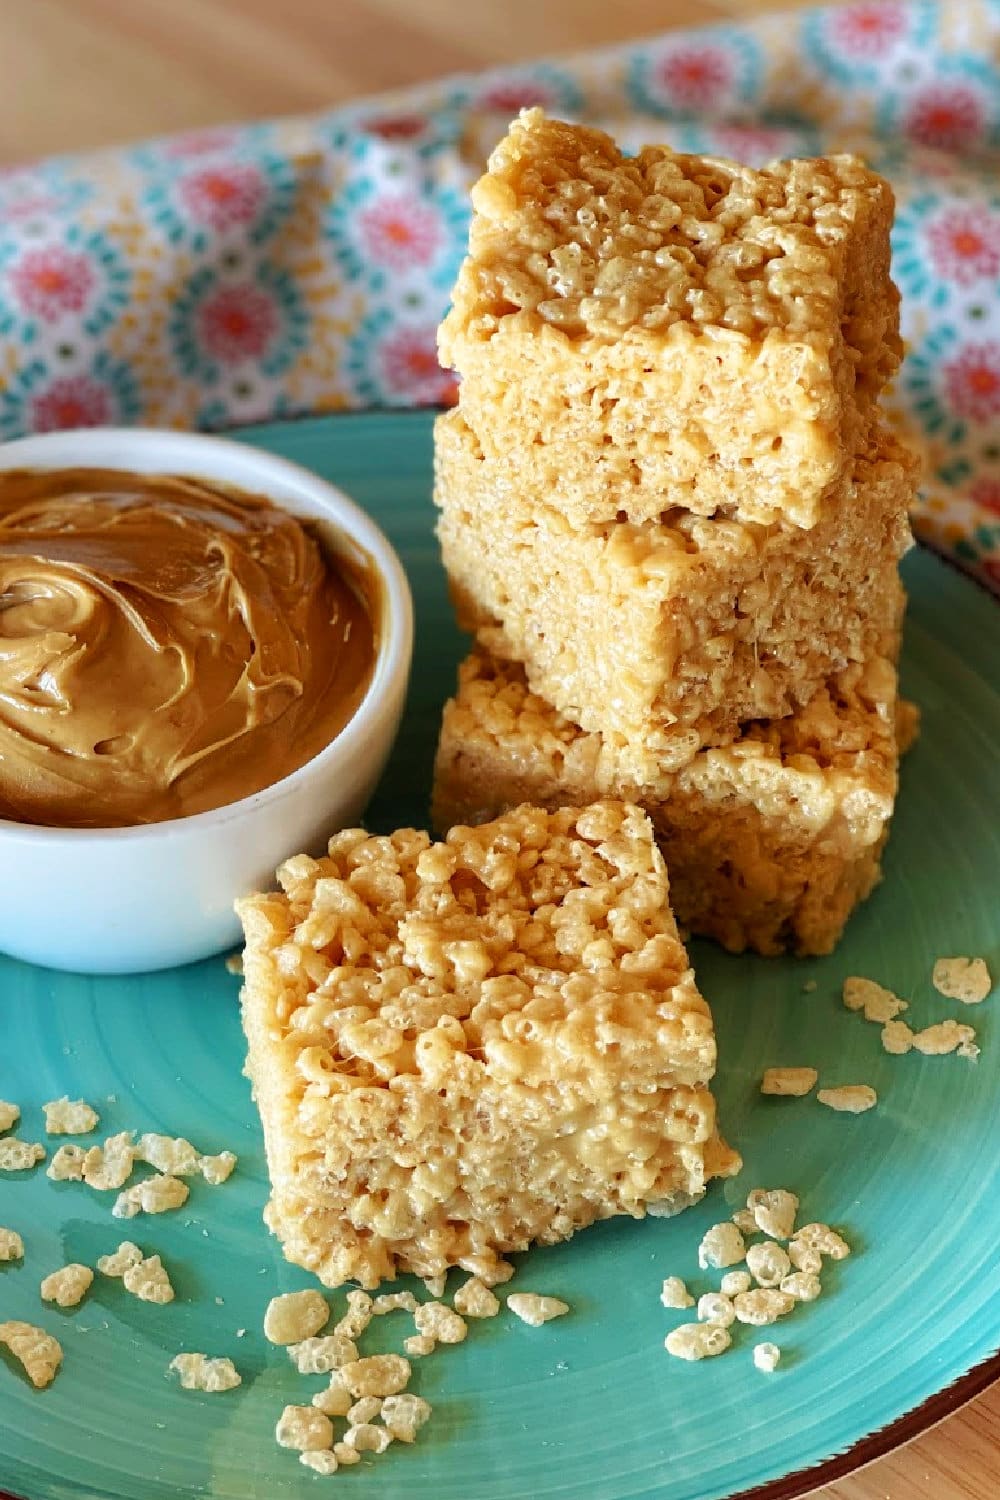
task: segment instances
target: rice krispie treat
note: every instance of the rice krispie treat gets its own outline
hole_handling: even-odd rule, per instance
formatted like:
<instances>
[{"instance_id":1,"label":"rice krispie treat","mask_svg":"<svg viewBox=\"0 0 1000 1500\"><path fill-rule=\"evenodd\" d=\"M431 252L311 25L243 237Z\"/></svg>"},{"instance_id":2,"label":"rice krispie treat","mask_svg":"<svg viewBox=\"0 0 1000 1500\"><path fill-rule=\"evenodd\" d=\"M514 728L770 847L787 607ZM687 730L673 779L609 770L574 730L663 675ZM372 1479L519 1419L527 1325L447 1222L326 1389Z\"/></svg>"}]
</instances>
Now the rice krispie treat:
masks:
<instances>
[{"instance_id":1,"label":"rice krispie treat","mask_svg":"<svg viewBox=\"0 0 1000 1500\"><path fill-rule=\"evenodd\" d=\"M581 805L610 794L641 801L651 817L669 872L672 905L681 924L736 951L823 953L832 950L853 907L871 891L879 878L879 857L892 815L897 782L896 681L892 661L882 658L848 670L819 691L802 711L781 720L747 725L733 745L700 752L686 767L641 786L630 780L601 736L580 730L528 689L521 668L474 651L460 668L458 694L445 708L436 765L433 818L436 827L478 822L526 800L545 806Z\"/></svg>"},{"instance_id":2,"label":"rice krispie treat","mask_svg":"<svg viewBox=\"0 0 1000 1500\"><path fill-rule=\"evenodd\" d=\"M682 155L654 146L626 159L601 131L548 119L534 108L522 113L490 158L488 172L474 188L470 246L439 336L440 360L461 373L460 409L488 453L524 490L549 496L574 526L616 518L647 522L672 505L707 516L718 511L750 520L814 526L850 476L852 454L864 445L878 394L901 360L897 292L889 277L889 230L895 205L889 184L851 156L779 162L758 171L720 158Z\"/></svg>"},{"instance_id":3,"label":"rice krispie treat","mask_svg":"<svg viewBox=\"0 0 1000 1500\"><path fill-rule=\"evenodd\" d=\"M714 1031L669 910L667 874L645 814L620 802L599 802L587 809L553 813L525 806L477 829L456 829L440 844L413 829L378 838L353 829L334 836L326 859L292 858L278 872L282 893L249 897L238 904L247 939L242 1015L249 1045L248 1069L264 1128L272 1194L265 1217L289 1257L333 1287L353 1278L368 1288L403 1271L431 1278L458 1264L487 1283L502 1279L500 1258L533 1242L556 1243L600 1217L675 1212L701 1196L710 1177L738 1170L738 1158L719 1141L709 1083L715 1068Z\"/></svg>"},{"instance_id":4,"label":"rice krispie treat","mask_svg":"<svg viewBox=\"0 0 1000 1500\"><path fill-rule=\"evenodd\" d=\"M911 541L907 511L914 487L913 460L885 430L870 455L855 460L854 483L811 530L702 518L677 510L657 524L608 523L605 527L573 527L547 498L527 505L499 465L488 461L458 410L436 421L436 502L440 510L438 533L460 620L492 654L523 662L530 686L580 726L626 742L639 777L650 767L678 767L703 745L732 741L744 721L780 717L805 704L830 675L872 654L874 641L893 628L899 608L898 560Z\"/></svg>"}]
</instances>

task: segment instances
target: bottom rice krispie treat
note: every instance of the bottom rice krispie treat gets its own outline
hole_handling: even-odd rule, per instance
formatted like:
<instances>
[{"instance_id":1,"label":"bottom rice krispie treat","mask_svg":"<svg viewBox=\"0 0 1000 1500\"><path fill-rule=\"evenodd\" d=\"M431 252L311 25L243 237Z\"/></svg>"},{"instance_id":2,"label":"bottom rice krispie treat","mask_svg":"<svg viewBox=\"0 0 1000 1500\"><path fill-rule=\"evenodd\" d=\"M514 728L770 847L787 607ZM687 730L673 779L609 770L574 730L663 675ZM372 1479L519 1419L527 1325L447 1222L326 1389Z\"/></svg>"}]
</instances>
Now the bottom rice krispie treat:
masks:
<instances>
[{"instance_id":1,"label":"bottom rice krispie treat","mask_svg":"<svg viewBox=\"0 0 1000 1500\"><path fill-rule=\"evenodd\" d=\"M251 896L238 904L246 935L243 1013L250 1076L263 1123L272 1190L266 1218L291 1261L310 1268L330 1287L353 1278L368 1288L405 1270L430 1278L457 1264L491 1283L504 1278L503 1256L535 1242L555 1243L601 1217L675 1212L701 1196L710 1177L738 1171L740 1159L718 1139L710 1083L716 1056L711 1014L696 985L669 906L666 871L647 816L635 806L610 801L556 813L525 805L481 827L454 829L441 844L412 829L377 838L355 829L336 835L324 860L295 856L278 871L281 893Z\"/></svg>"},{"instance_id":2,"label":"bottom rice krispie treat","mask_svg":"<svg viewBox=\"0 0 1000 1500\"><path fill-rule=\"evenodd\" d=\"M604 795L624 796L642 804L650 814L668 868L673 909L682 925L735 951L826 953L834 947L854 906L871 892L881 876L879 860L895 802L900 732L912 739L915 710L897 699L895 668L885 656L847 670L816 694L806 707L785 719L748 724L733 745L701 751L686 767L641 787L629 781L602 736L581 730L528 689L521 667L475 650L460 668L458 695L445 707L436 766L433 817L436 827L478 822L526 800L545 806L582 805Z\"/></svg>"}]
</instances>

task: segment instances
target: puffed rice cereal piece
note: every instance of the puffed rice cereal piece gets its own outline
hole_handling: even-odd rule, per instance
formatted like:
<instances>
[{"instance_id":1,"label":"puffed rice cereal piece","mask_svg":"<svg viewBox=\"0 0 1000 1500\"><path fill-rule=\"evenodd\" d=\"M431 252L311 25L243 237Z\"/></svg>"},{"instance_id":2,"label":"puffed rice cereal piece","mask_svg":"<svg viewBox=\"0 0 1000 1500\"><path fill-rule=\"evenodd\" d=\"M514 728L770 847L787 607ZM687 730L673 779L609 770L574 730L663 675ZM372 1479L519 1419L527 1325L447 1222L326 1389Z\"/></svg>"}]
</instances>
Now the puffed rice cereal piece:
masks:
<instances>
[{"instance_id":1,"label":"puffed rice cereal piece","mask_svg":"<svg viewBox=\"0 0 1000 1500\"><path fill-rule=\"evenodd\" d=\"M455 1311L466 1318L490 1318L496 1316L500 1309L500 1302L491 1289L476 1277L470 1277L456 1292L453 1301Z\"/></svg>"},{"instance_id":2,"label":"puffed rice cereal piece","mask_svg":"<svg viewBox=\"0 0 1000 1500\"><path fill-rule=\"evenodd\" d=\"M24 1252L23 1240L19 1232L0 1226L0 1262L9 1262L23 1258Z\"/></svg>"},{"instance_id":3,"label":"puffed rice cereal piece","mask_svg":"<svg viewBox=\"0 0 1000 1500\"><path fill-rule=\"evenodd\" d=\"M883 1026L881 1034L881 1043L884 1051L892 1055L904 1055L912 1050L915 1034L906 1022L899 1020L891 1020Z\"/></svg>"},{"instance_id":4,"label":"puffed rice cereal piece","mask_svg":"<svg viewBox=\"0 0 1000 1500\"><path fill-rule=\"evenodd\" d=\"M354 1398L394 1395L404 1390L410 1379L411 1367L408 1360L399 1355L390 1353L360 1358L343 1366L340 1370L345 1383Z\"/></svg>"},{"instance_id":5,"label":"puffed rice cereal piece","mask_svg":"<svg viewBox=\"0 0 1000 1500\"><path fill-rule=\"evenodd\" d=\"M943 995L966 1004L977 1004L987 998L992 988L992 979L986 964L982 958L954 957L937 959L932 970L932 982L936 990Z\"/></svg>"},{"instance_id":6,"label":"puffed rice cereal piece","mask_svg":"<svg viewBox=\"0 0 1000 1500\"><path fill-rule=\"evenodd\" d=\"M353 1399L340 1371L335 1369L331 1374L328 1386L313 1396L312 1404L329 1417L347 1415L353 1403Z\"/></svg>"},{"instance_id":7,"label":"puffed rice cereal piece","mask_svg":"<svg viewBox=\"0 0 1000 1500\"><path fill-rule=\"evenodd\" d=\"M551 1320L566 1314L570 1310L568 1304L557 1298L530 1293L510 1293L506 1299L507 1308L529 1326L538 1327Z\"/></svg>"},{"instance_id":8,"label":"puffed rice cereal piece","mask_svg":"<svg viewBox=\"0 0 1000 1500\"><path fill-rule=\"evenodd\" d=\"M15 1358L19 1360L32 1383L38 1389L48 1386L55 1377L63 1358L63 1351L59 1341L39 1327L22 1321L0 1322L0 1343L5 1344Z\"/></svg>"},{"instance_id":9,"label":"puffed rice cereal piece","mask_svg":"<svg viewBox=\"0 0 1000 1500\"><path fill-rule=\"evenodd\" d=\"M41 1144L24 1141L14 1137L5 1137L0 1140L0 1171L21 1171L31 1169L39 1162L45 1159L46 1151Z\"/></svg>"},{"instance_id":10,"label":"puffed rice cereal piece","mask_svg":"<svg viewBox=\"0 0 1000 1500\"><path fill-rule=\"evenodd\" d=\"M127 1267L123 1273L123 1283L126 1291L140 1300L160 1305L164 1305L174 1300L175 1293L166 1270L158 1254L143 1258L136 1263Z\"/></svg>"},{"instance_id":11,"label":"puffed rice cereal piece","mask_svg":"<svg viewBox=\"0 0 1000 1500\"><path fill-rule=\"evenodd\" d=\"M327 1476L337 1472L339 1466L339 1462L334 1452L329 1449L319 1449L317 1450L307 1450L299 1453L299 1462L316 1473Z\"/></svg>"},{"instance_id":12,"label":"puffed rice cereal piece","mask_svg":"<svg viewBox=\"0 0 1000 1500\"><path fill-rule=\"evenodd\" d=\"M877 1093L870 1085L844 1085L820 1090L817 1095L818 1102L836 1112L855 1114L866 1112L877 1105Z\"/></svg>"},{"instance_id":13,"label":"puffed rice cereal piece","mask_svg":"<svg viewBox=\"0 0 1000 1500\"><path fill-rule=\"evenodd\" d=\"M370 1423L378 1416L382 1408L382 1399L373 1395L356 1400L347 1413L348 1422L353 1425L358 1425Z\"/></svg>"},{"instance_id":14,"label":"puffed rice cereal piece","mask_svg":"<svg viewBox=\"0 0 1000 1500\"><path fill-rule=\"evenodd\" d=\"M329 1320L330 1310L325 1298L316 1289L306 1289L279 1295L271 1299L265 1312L263 1327L265 1337L274 1344L285 1345L297 1344L319 1333Z\"/></svg>"},{"instance_id":15,"label":"puffed rice cereal piece","mask_svg":"<svg viewBox=\"0 0 1000 1500\"><path fill-rule=\"evenodd\" d=\"M46 1174L49 1179L55 1181L82 1181L85 1161L88 1154L88 1148L73 1144L64 1144L57 1149L46 1169Z\"/></svg>"},{"instance_id":16,"label":"puffed rice cereal piece","mask_svg":"<svg viewBox=\"0 0 1000 1500\"><path fill-rule=\"evenodd\" d=\"M697 1317L699 1322L710 1322L727 1329L735 1319L735 1311L732 1300L728 1296L721 1293L709 1292L700 1297L697 1304Z\"/></svg>"},{"instance_id":17,"label":"puffed rice cereal piece","mask_svg":"<svg viewBox=\"0 0 1000 1500\"><path fill-rule=\"evenodd\" d=\"M755 1217L752 1211L744 1207L735 1211L731 1217L731 1222L745 1235L757 1233L758 1229Z\"/></svg>"},{"instance_id":18,"label":"puffed rice cereal piece","mask_svg":"<svg viewBox=\"0 0 1000 1500\"><path fill-rule=\"evenodd\" d=\"M773 1067L765 1070L761 1081L760 1092L765 1095L802 1097L810 1092L818 1080L818 1071L810 1067Z\"/></svg>"},{"instance_id":19,"label":"puffed rice cereal piece","mask_svg":"<svg viewBox=\"0 0 1000 1500\"><path fill-rule=\"evenodd\" d=\"M730 1298L742 1292L750 1290L752 1286L752 1278L750 1274L744 1271L735 1270L726 1272L721 1279L720 1286L721 1293Z\"/></svg>"},{"instance_id":20,"label":"puffed rice cereal piece","mask_svg":"<svg viewBox=\"0 0 1000 1500\"><path fill-rule=\"evenodd\" d=\"M159 1172L177 1177L190 1176L199 1173L199 1154L187 1139L154 1133L145 1133L140 1136L135 1148L135 1159L153 1167Z\"/></svg>"},{"instance_id":21,"label":"puffed rice cereal piece","mask_svg":"<svg viewBox=\"0 0 1000 1500\"><path fill-rule=\"evenodd\" d=\"M753 1353L753 1361L756 1368L761 1371L771 1373L777 1368L781 1357L781 1349L772 1342L765 1342L754 1346Z\"/></svg>"},{"instance_id":22,"label":"puffed rice cereal piece","mask_svg":"<svg viewBox=\"0 0 1000 1500\"><path fill-rule=\"evenodd\" d=\"M179 1375L182 1388L210 1393L219 1393L238 1387L243 1379L230 1359L225 1357L210 1357L198 1352L179 1353L170 1362L167 1372L176 1371Z\"/></svg>"},{"instance_id":23,"label":"puffed rice cereal piece","mask_svg":"<svg viewBox=\"0 0 1000 1500\"><path fill-rule=\"evenodd\" d=\"M157 1214L183 1207L189 1196L189 1188L183 1180L172 1176L158 1174L137 1183L120 1193L112 1209L113 1216L120 1218L131 1218L140 1213Z\"/></svg>"},{"instance_id":24,"label":"puffed rice cereal piece","mask_svg":"<svg viewBox=\"0 0 1000 1500\"><path fill-rule=\"evenodd\" d=\"M413 1293L406 1291L401 1291L395 1293L378 1295L374 1298L372 1306L372 1315L377 1317L401 1310L412 1314L419 1304Z\"/></svg>"},{"instance_id":25,"label":"puffed rice cereal piece","mask_svg":"<svg viewBox=\"0 0 1000 1500\"><path fill-rule=\"evenodd\" d=\"M340 1466L344 1467L356 1464L361 1461L361 1454L352 1446L343 1441L333 1444L333 1451L338 1460Z\"/></svg>"},{"instance_id":26,"label":"puffed rice cereal piece","mask_svg":"<svg viewBox=\"0 0 1000 1500\"><path fill-rule=\"evenodd\" d=\"M745 1260L746 1248L743 1236L738 1227L732 1222L724 1222L712 1226L704 1235L698 1248L698 1262L701 1269L711 1268L724 1269Z\"/></svg>"},{"instance_id":27,"label":"puffed rice cereal piece","mask_svg":"<svg viewBox=\"0 0 1000 1500\"><path fill-rule=\"evenodd\" d=\"M334 1332L330 1335L309 1337L288 1347L289 1357L300 1374L309 1375L330 1373L359 1358L356 1343L344 1334Z\"/></svg>"},{"instance_id":28,"label":"puffed rice cereal piece","mask_svg":"<svg viewBox=\"0 0 1000 1500\"><path fill-rule=\"evenodd\" d=\"M664 1279L660 1296L660 1301L664 1307L672 1310L677 1309L685 1309L694 1305L694 1299L690 1294L685 1283L680 1277L671 1276Z\"/></svg>"},{"instance_id":29,"label":"puffed rice cereal piece","mask_svg":"<svg viewBox=\"0 0 1000 1500\"><path fill-rule=\"evenodd\" d=\"M426 1423L432 1412L432 1407L427 1401L416 1395L407 1393L386 1397L382 1404L381 1416L384 1426L394 1439L407 1443L414 1443L418 1429Z\"/></svg>"},{"instance_id":30,"label":"puffed rice cereal piece","mask_svg":"<svg viewBox=\"0 0 1000 1500\"><path fill-rule=\"evenodd\" d=\"M794 1238L788 1245L788 1252L791 1263L797 1271L807 1275L817 1276L822 1268L823 1257L818 1248Z\"/></svg>"},{"instance_id":31,"label":"puffed rice cereal piece","mask_svg":"<svg viewBox=\"0 0 1000 1500\"><path fill-rule=\"evenodd\" d=\"M889 990L869 979L853 975L845 980L843 988L843 1004L852 1011L863 1010L866 1021L884 1024L908 1009L908 1003Z\"/></svg>"},{"instance_id":32,"label":"puffed rice cereal piece","mask_svg":"<svg viewBox=\"0 0 1000 1500\"><path fill-rule=\"evenodd\" d=\"M754 1326L763 1326L773 1323L790 1312L795 1305L795 1299L789 1294L774 1288L758 1288L739 1294L734 1300L736 1317L740 1322Z\"/></svg>"},{"instance_id":33,"label":"puffed rice cereal piece","mask_svg":"<svg viewBox=\"0 0 1000 1500\"><path fill-rule=\"evenodd\" d=\"M930 1056L947 1055L961 1046L968 1049L974 1045L976 1033L973 1027L950 1018L913 1033L913 1048L923 1054Z\"/></svg>"},{"instance_id":34,"label":"puffed rice cereal piece","mask_svg":"<svg viewBox=\"0 0 1000 1500\"><path fill-rule=\"evenodd\" d=\"M675 1357L690 1361L696 1361L717 1356L726 1351L731 1346L731 1336L727 1328L711 1323L688 1323L671 1330L664 1342L667 1352Z\"/></svg>"},{"instance_id":35,"label":"puffed rice cereal piece","mask_svg":"<svg viewBox=\"0 0 1000 1500\"><path fill-rule=\"evenodd\" d=\"M275 1437L279 1446L303 1452L330 1449L333 1441L334 1429L329 1417L315 1407L290 1404L284 1407L275 1429Z\"/></svg>"},{"instance_id":36,"label":"puffed rice cereal piece","mask_svg":"<svg viewBox=\"0 0 1000 1500\"><path fill-rule=\"evenodd\" d=\"M368 1452L376 1454L384 1453L392 1441L392 1435L387 1429L371 1424L365 1423L349 1426L346 1430L343 1441L346 1446L353 1449L358 1453Z\"/></svg>"},{"instance_id":37,"label":"puffed rice cereal piece","mask_svg":"<svg viewBox=\"0 0 1000 1500\"><path fill-rule=\"evenodd\" d=\"M812 1302L820 1296L822 1289L820 1280L818 1275L798 1270L786 1276L780 1281L780 1290L794 1298L796 1302Z\"/></svg>"},{"instance_id":38,"label":"puffed rice cereal piece","mask_svg":"<svg viewBox=\"0 0 1000 1500\"><path fill-rule=\"evenodd\" d=\"M456 1344L465 1340L468 1330L464 1319L450 1308L439 1302L433 1301L419 1306L414 1316L414 1322L419 1334L429 1336L437 1342L445 1344Z\"/></svg>"},{"instance_id":39,"label":"puffed rice cereal piece","mask_svg":"<svg viewBox=\"0 0 1000 1500\"><path fill-rule=\"evenodd\" d=\"M425 1287L432 1298L437 1299L443 1297L446 1285L446 1273L439 1273L432 1276L422 1278Z\"/></svg>"},{"instance_id":40,"label":"puffed rice cereal piece","mask_svg":"<svg viewBox=\"0 0 1000 1500\"><path fill-rule=\"evenodd\" d=\"M813 1222L805 1225L796 1230L793 1243L809 1247L819 1252L823 1257L838 1261L845 1259L851 1254L850 1246L838 1233L822 1222ZM793 1262L798 1269L805 1270L806 1266L793 1258Z\"/></svg>"},{"instance_id":41,"label":"puffed rice cereal piece","mask_svg":"<svg viewBox=\"0 0 1000 1500\"><path fill-rule=\"evenodd\" d=\"M346 1298L348 1309L335 1326L335 1331L355 1340L364 1333L372 1319L374 1303L370 1295L362 1290L354 1290L347 1293Z\"/></svg>"},{"instance_id":42,"label":"puffed rice cereal piece","mask_svg":"<svg viewBox=\"0 0 1000 1500\"><path fill-rule=\"evenodd\" d=\"M199 1159L199 1169L205 1182L212 1186L220 1185L228 1180L237 1164L238 1158L232 1151L224 1150L216 1155L202 1155Z\"/></svg>"},{"instance_id":43,"label":"puffed rice cereal piece","mask_svg":"<svg viewBox=\"0 0 1000 1500\"><path fill-rule=\"evenodd\" d=\"M45 1115L45 1129L48 1135L63 1134L84 1134L94 1130L99 1122L100 1116L85 1100L70 1101L67 1095L60 1099L44 1103L42 1107Z\"/></svg>"},{"instance_id":44,"label":"puffed rice cereal piece","mask_svg":"<svg viewBox=\"0 0 1000 1500\"><path fill-rule=\"evenodd\" d=\"M75 1307L82 1301L94 1279L94 1273L91 1268L81 1263L71 1263L47 1275L40 1284L40 1295L42 1300L54 1302L60 1307L65 1308Z\"/></svg>"},{"instance_id":45,"label":"puffed rice cereal piece","mask_svg":"<svg viewBox=\"0 0 1000 1500\"><path fill-rule=\"evenodd\" d=\"M748 1193L747 1208L753 1214L756 1228L773 1240L787 1241L793 1232L795 1219L799 1206L799 1200L795 1194L785 1189L766 1190L759 1188Z\"/></svg>"},{"instance_id":46,"label":"puffed rice cereal piece","mask_svg":"<svg viewBox=\"0 0 1000 1500\"><path fill-rule=\"evenodd\" d=\"M122 1277L127 1270L139 1264L143 1258L143 1253L137 1245L129 1241L123 1241L112 1254L99 1257L97 1263L97 1270L105 1275L113 1277Z\"/></svg>"},{"instance_id":47,"label":"puffed rice cereal piece","mask_svg":"<svg viewBox=\"0 0 1000 1500\"><path fill-rule=\"evenodd\" d=\"M761 1287L777 1287L791 1271L791 1260L781 1245L769 1240L749 1246L746 1257L746 1263L751 1274Z\"/></svg>"},{"instance_id":48,"label":"puffed rice cereal piece","mask_svg":"<svg viewBox=\"0 0 1000 1500\"><path fill-rule=\"evenodd\" d=\"M0 1132L4 1132L13 1128L20 1119L21 1110L17 1104L6 1101L0 1100Z\"/></svg>"},{"instance_id":49,"label":"puffed rice cereal piece","mask_svg":"<svg viewBox=\"0 0 1000 1500\"><path fill-rule=\"evenodd\" d=\"M433 1353L438 1342L434 1337L424 1334L418 1334L406 1337L403 1342L404 1351L411 1358L425 1357Z\"/></svg>"},{"instance_id":50,"label":"puffed rice cereal piece","mask_svg":"<svg viewBox=\"0 0 1000 1500\"><path fill-rule=\"evenodd\" d=\"M122 1188L133 1170L135 1155L133 1132L128 1131L118 1133L106 1139L103 1145L90 1147L84 1158L82 1175L84 1182L93 1189L100 1191L116 1191Z\"/></svg>"}]
</instances>

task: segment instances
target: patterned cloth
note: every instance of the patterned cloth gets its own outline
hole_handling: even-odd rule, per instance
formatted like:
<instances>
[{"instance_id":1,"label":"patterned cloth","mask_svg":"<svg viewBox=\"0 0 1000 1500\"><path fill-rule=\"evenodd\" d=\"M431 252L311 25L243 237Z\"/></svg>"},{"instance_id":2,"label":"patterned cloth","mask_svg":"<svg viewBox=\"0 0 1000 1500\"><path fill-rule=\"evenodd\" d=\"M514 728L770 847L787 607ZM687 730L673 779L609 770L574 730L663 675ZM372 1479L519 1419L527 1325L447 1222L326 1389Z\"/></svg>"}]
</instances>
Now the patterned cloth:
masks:
<instances>
[{"instance_id":1,"label":"patterned cloth","mask_svg":"<svg viewBox=\"0 0 1000 1500\"><path fill-rule=\"evenodd\" d=\"M468 221L467 189L511 115L526 103L604 126L631 148L651 139L758 162L777 156L855 148L890 177L900 198L893 253L910 350L889 403L926 452L928 480L914 520L923 535L1000 589L1000 0L881 0L663 36L650 42L424 86L322 115L184 135L117 152L50 160L0 173L0 437L67 426L138 422L214 429L342 408L443 403L453 397L452 379L437 366L434 335L463 251Z\"/></svg>"}]
</instances>

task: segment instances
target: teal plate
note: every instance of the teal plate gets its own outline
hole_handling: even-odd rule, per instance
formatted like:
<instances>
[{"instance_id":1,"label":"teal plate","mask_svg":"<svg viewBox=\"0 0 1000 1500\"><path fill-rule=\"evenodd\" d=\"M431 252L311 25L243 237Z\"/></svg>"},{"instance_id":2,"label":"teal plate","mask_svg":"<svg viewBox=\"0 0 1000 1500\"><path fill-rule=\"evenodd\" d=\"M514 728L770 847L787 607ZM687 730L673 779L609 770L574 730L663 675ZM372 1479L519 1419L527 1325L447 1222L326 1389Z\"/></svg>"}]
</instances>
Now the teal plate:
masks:
<instances>
[{"instance_id":1,"label":"teal plate","mask_svg":"<svg viewBox=\"0 0 1000 1500\"><path fill-rule=\"evenodd\" d=\"M396 1446L333 1481L377 1500L516 1500L524 1495L594 1500L715 1500L760 1486L788 1496L843 1471L943 1412L991 1375L1000 1341L1000 1116L994 1000L971 1012L931 990L931 963L941 954L978 953L999 968L1000 674L996 604L932 556L915 551L904 566L911 597L903 685L923 708L923 734L908 760L883 886L855 917L838 952L823 961L759 960L694 942L691 956L717 1019L720 1118L747 1161L744 1174L674 1221L606 1222L560 1247L530 1253L520 1276L526 1288L565 1297L572 1315L536 1331L505 1313L417 1366L413 1384L436 1408L415 1447ZM0 1268L0 1317L40 1322L63 1341L65 1365L51 1388L35 1393L10 1361L0 1362L0 1484L33 1500L94 1496L147 1500L204 1495L249 1500L320 1493L324 1484L273 1443L277 1413L324 1383L302 1378L260 1334L263 1308L274 1293L309 1285L307 1274L286 1265L260 1222L267 1189L261 1137L242 1070L236 982L220 959L163 974L96 980L0 961L0 1096L22 1103L24 1137L43 1140L40 1103L68 1092L101 1108L101 1133L132 1127L187 1135L203 1150L235 1149L240 1167L223 1188L195 1183L185 1209L156 1219L112 1220L107 1197L30 1172L0 1182L0 1223L22 1231L25 1262ZM424 821L439 712L463 648L450 614L432 532L428 415L337 417L256 430L246 437L337 480L382 522L407 564L417 603L417 653L405 726L370 818L374 827ZM719 1282L696 1269L701 1234L760 1184L798 1191L804 1216L842 1226L856 1253L826 1271L824 1296L770 1330L742 1329L726 1357L690 1366L665 1355L663 1336L686 1316L660 1308L660 1279L678 1273L699 1293ZM886 1057L876 1027L843 1010L838 991L848 973L870 975L911 998L915 1025L954 1014L978 1027L982 1059ZM39 1278L66 1261L93 1262L126 1236L163 1255L178 1296L167 1308L138 1303L105 1277L73 1312L41 1306ZM810 1099L761 1099L757 1082L766 1064L815 1064L826 1083L868 1082L879 1091L878 1110L860 1117L834 1115ZM215 1397L181 1391L164 1371L180 1349L232 1356L244 1376L240 1390ZM782 1366L770 1377L753 1368L751 1346L766 1337L783 1347ZM379 1319L372 1345L398 1348L406 1318Z\"/></svg>"}]
</instances>

